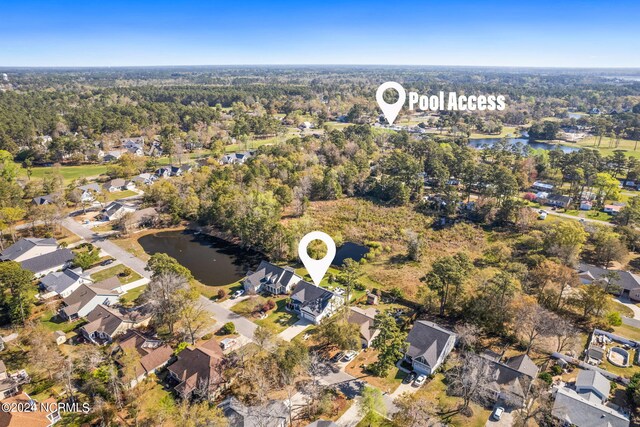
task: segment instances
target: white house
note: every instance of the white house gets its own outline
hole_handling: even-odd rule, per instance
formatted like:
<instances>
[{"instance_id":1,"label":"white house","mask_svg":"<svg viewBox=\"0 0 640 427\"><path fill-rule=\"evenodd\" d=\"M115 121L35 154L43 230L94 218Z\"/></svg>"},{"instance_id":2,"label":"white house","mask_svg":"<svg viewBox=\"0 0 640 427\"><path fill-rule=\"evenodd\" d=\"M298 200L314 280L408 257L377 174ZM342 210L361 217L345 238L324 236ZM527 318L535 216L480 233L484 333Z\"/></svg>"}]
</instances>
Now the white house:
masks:
<instances>
[{"instance_id":1,"label":"white house","mask_svg":"<svg viewBox=\"0 0 640 427\"><path fill-rule=\"evenodd\" d=\"M434 373L441 365L453 348L456 341L456 334L432 322L421 320L416 322L407 337L408 347L405 354L405 360L412 365L413 370L421 374L430 375Z\"/></svg>"},{"instance_id":2,"label":"white house","mask_svg":"<svg viewBox=\"0 0 640 427\"><path fill-rule=\"evenodd\" d=\"M265 291L275 295L285 294L290 293L293 287L303 279L295 273L293 268L289 267L280 267L272 264L266 261L262 261L254 273L250 271L242 282L244 288L247 293L253 294Z\"/></svg>"},{"instance_id":3,"label":"white house","mask_svg":"<svg viewBox=\"0 0 640 427\"><path fill-rule=\"evenodd\" d=\"M87 316L94 308L100 304L106 305L110 305L118 301L120 294L115 290L98 287L98 284L91 286L84 284L79 286L76 290L63 300L63 306L59 311L59 315L63 318L70 321Z\"/></svg>"},{"instance_id":4,"label":"white house","mask_svg":"<svg viewBox=\"0 0 640 427\"><path fill-rule=\"evenodd\" d=\"M314 285L305 281L300 281L295 287L291 296L291 300L288 305L288 308L299 314L301 318L308 320L318 325L324 318L330 317L335 311L345 303L343 297L323 288Z\"/></svg>"},{"instance_id":5,"label":"white house","mask_svg":"<svg viewBox=\"0 0 640 427\"><path fill-rule=\"evenodd\" d=\"M65 299L82 284L88 284L92 282L90 278L82 274L82 268L77 268L75 269L68 269L58 272L52 272L41 278L40 283L40 287L43 292L41 297L45 299L53 297L58 295Z\"/></svg>"},{"instance_id":6,"label":"white house","mask_svg":"<svg viewBox=\"0 0 640 427\"><path fill-rule=\"evenodd\" d=\"M131 206L128 206L122 203L115 201L108 204L102 211L102 218L107 221L117 220L129 212L135 212L135 208Z\"/></svg>"},{"instance_id":7,"label":"white house","mask_svg":"<svg viewBox=\"0 0 640 427\"><path fill-rule=\"evenodd\" d=\"M4 250L0 255L0 261L13 261L20 262L56 251L58 248L58 244L54 238L22 238L15 243Z\"/></svg>"}]
</instances>

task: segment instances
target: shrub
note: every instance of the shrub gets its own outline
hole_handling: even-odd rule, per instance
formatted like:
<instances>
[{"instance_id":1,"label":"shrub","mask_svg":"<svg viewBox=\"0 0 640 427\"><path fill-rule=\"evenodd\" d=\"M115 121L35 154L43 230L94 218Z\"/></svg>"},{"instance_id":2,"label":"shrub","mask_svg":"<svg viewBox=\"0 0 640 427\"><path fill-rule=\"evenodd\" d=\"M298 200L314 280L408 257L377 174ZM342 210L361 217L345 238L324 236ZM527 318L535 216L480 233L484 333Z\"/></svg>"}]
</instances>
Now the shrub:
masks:
<instances>
[{"instance_id":1,"label":"shrub","mask_svg":"<svg viewBox=\"0 0 640 427\"><path fill-rule=\"evenodd\" d=\"M229 335L235 333L236 329L234 324L231 322L226 322L220 330L223 335Z\"/></svg>"},{"instance_id":2,"label":"shrub","mask_svg":"<svg viewBox=\"0 0 640 427\"><path fill-rule=\"evenodd\" d=\"M538 378L548 384L546 385L551 385L553 381L552 375L550 373L546 372L543 372L538 375Z\"/></svg>"},{"instance_id":3,"label":"shrub","mask_svg":"<svg viewBox=\"0 0 640 427\"><path fill-rule=\"evenodd\" d=\"M610 326L618 326L622 325L622 320L621 316L619 312L611 312L607 314L607 321Z\"/></svg>"},{"instance_id":4,"label":"shrub","mask_svg":"<svg viewBox=\"0 0 640 427\"><path fill-rule=\"evenodd\" d=\"M123 277L129 277L133 272L131 268L127 267L125 267L120 274Z\"/></svg>"},{"instance_id":5,"label":"shrub","mask_svg":"<svg viewBox=\"0 0 640 427\"><path fill-rule=\"evenodd\" d=\"M206 340L205 341L209 340L214 336L210 333L209 333L202 336L202 340Z\"/></svg>"},{"instance_id":6,"label":"shrub","mask_svg":"<svg viewBox=\"0 0 640 427\"><path fill-rule=\"evenodd\" d=\"M362 291L366 290L366 286L363 284L359 282L356 282L354 285L354 289L358 291Z\"/></svg>"},{"instance_id":7,"label":"shrub","mask_svg":"<svg viewBox=\"0 0 640 427\"><path fill-rule=\"evenodd\" d=\"M263 307L263 311L267 312L275 308L276 306L276 304L274 300L272 299L268 299L270 300L267 300Z\"/></svg>"},{"instance_id":8,"label":"shrub","mask_svg":"<svg viewBox=\"0 0 640 427\"><path fill-rule=\"evenodd\" d=\"M225 298L226 294L225 290L223 289L219 289L217 293L217 295L218 299L222 299Z\"/></svg>"},{"instance_id":9,"label":"shrub","mask_svg":"<svg viewBox=\"0 0 640 427\"><path fill-rule=\"evenodd\" d=\"M556 364L551 367L551 371L553 375L561 375L563 371L562 367L559 365Z\"/></svg>"},{"instance_id":10,"label":"shrub","mask_svg":"<svg viewBox=\"0 0 640 427\"><path fill-rule=\"evenodd\" d=\"M174 355L178 356L177 355L188 346L188 343L186 342L180 342L174 351Z\"/></svg>"}]
</instances>

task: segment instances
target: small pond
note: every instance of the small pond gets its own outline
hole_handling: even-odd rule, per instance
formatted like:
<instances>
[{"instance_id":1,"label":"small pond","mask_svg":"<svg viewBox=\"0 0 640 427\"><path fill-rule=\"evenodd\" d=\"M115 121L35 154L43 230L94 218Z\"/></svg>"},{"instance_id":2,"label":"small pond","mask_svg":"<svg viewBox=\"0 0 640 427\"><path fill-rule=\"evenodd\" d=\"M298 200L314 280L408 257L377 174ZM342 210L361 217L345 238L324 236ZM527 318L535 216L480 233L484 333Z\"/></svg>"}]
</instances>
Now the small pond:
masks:
<instances>
[{"instance_id":1,"label":"small pond","mask_svg":"<svg viewBox=\"0 0 640 427\"><path fill-rule=\"evenodd\" d=\"M151 234L141 237L138 241L147 254L165 253L174 258L181 264L190 270L195 278L207 286L223 286L237 281L245 277L247 271L256 267L264 256L255 251L245 249L221 239L204 235L197 235L189 231L165 231Z\"/></svg>"},{"instance_id":2,"label":"small pond","mask_svg":"<svg viewBox=\"0 0 640 427\"><path fill-rule=\"evenodd\" d=\"M345 243L336 249L336 255L332 264L339 267L342 266L345 259L350 258L355 261L359 261L366 256L369 251L369 247L350 242Z\"/></svg>"},{"instance_id":3,"label":"small pond","mask_svg":"<svg viewBox=\"0 0 640 427\"><path fill-rule=\"evenodd\" d=\"M543 142L535 142L525 138L507 138L507 142L512 145L519 143L534 149L552 150L558 146L563 152L568 153L580 150L581 148L562 145L551 144ZM482 138L480 139L472 139L468 142L470 146L479 149L485 146L491 146L503 140L500 138Z\"/></svg>"}]
</instances>

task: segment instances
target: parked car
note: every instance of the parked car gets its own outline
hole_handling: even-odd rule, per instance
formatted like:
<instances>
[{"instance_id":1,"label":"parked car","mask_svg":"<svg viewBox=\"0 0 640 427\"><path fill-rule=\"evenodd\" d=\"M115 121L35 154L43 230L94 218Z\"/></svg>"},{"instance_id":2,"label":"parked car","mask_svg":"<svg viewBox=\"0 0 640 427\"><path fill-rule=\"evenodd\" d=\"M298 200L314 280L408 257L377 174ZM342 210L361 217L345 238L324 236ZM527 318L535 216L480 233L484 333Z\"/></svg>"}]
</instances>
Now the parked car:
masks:
<instances>
[{"instance_id":1,"label":"parked car","mask_svg":"<svg viewBox=\"0 0 640 427\"><path fill-rule=\"evenodd\" d=\"M351 350L346 352L344 357L342 360L345 362L349 362L353 360L356 357L357 353L356 351Z\"/></svg>"},{"instance_id":2,"label":"parked car","mask_svg":"<svg viewBox=\"0 0 640 427\"><path fill-rule=\"evenodd\" d=\"M101 266L107 266L111 264L116 260L113 259L108 259L104 261L101 264Z\"/></svg>"},{"instance_id":3,"label":"parked car","mask_svg":"<svg viewBox=\"0 0 640 427\"><path fill-rule=\"evenodd\" d=\"M420 374L415 380L413 384L415 387L419 387L425 384L427 378L426 375Z\"/></svg>"},{"instance_id":4,"label":"parked car","mask_svg":"<svg viewBox=\"0 0 640 427\"><path fill-rule=\"evenodd\" d=\"M334 363L339 361L344 355L344 353L343 352L339 352L331 358L330 361Z\"/></svg>"},{"instance_id":5,"label":"parked car","mask_svg":"<svg viewBox=\"0 0 640 427\"><path fill-rule=\"evenodd\" d=\"M416 378L416 376L415 372L412 372L406 376L405 377L403 380L404 385L405 384L409 384L413 382Z\"/></svg>"},{"instance_id":6,"label":"parked car","mask_svg":"<svg viewBox=\"0 0 640 427\"><path fill-rule=\"evenodd\" d=\"M342 288L336 288L334 292L335 294L339 295L343 295L345 292L346 291Z\"/></svg>"},{"instance_id":7,"label":"parked car","mask_svg":"<svg viewBox=\"0 0 640 427\"><path fill-rule=\"evenodd\" d=\"M491 416L493 420L499 421L504 411L504 408L499 406L495 408Z\"/></svg>"},{"instance_id":8,"label":"parked car","mask_svg":"<svg viewBox=\"0 0 640 427\"><path fill-rule=\"evenodd\" d=\"M246 292L243 290L238 290L234 292L231 297L233 299L235 299L243 295Z\"/></svg>"}]
</instances>

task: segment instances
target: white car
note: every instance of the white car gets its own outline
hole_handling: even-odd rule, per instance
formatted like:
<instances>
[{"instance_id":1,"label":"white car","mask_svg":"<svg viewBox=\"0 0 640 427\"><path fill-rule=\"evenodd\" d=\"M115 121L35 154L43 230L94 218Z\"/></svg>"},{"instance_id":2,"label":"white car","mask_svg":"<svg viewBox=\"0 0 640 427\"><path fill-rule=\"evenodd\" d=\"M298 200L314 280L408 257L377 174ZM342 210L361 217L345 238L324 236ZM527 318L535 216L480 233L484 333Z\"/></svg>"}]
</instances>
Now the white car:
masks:
<instances>
[{"instance_id":1,"label":"white car","mask_svg":"<svg viewBox=\"0 0 640 427\"><path fill-rule=\"evenodd\" d=\"M499 406L494 409L494 410L491 417L495 420L498 421L500 420L502 415L504 411L504 408Z\"/></svg>"},{"instance_id":2,"label":"white car","mask_svg":"<svg viewBox=\"0 0 640 427\"><path fill-rule=\"evenodd\" d=\"M419 387L423 385L426 381L427 378L426 375L420 374L416 379L413 384L414 386Z\"/></svg>"},{"instance_id":3,"label":"white car","mask_svg":"<svg viewBox=\"0 0 640 427\"><path fill-rule=\"evenodd\" d=\"M346 352L344 357L343 357L342 361L347 362L349 362L353 360L357 354L357 352L352 350Z\"/></svg>"},{"instance_id":4,"label":"white car","mask_svg":"<svg viewBox=\"0 0 640 427\"><path fill-rule=\"evenodd\" d=\"M339 295L343 295L345 292L346 291L342 288L336 288L334 292L335 294Z\"/></svg>"},{"instance_id":5,"label":"white car","mask_svg":"<svg viewBox=\"0 0 640 427\"><path fill-rule=\"evenodd\" d=\"M244 295L245 291L243 290L238 290L234 292L231 297L233 299L235 299L243 295Z\"/></svg>"}]
</instances>

